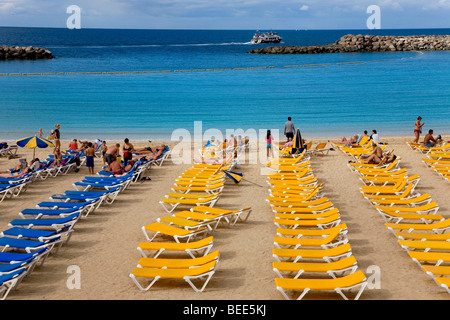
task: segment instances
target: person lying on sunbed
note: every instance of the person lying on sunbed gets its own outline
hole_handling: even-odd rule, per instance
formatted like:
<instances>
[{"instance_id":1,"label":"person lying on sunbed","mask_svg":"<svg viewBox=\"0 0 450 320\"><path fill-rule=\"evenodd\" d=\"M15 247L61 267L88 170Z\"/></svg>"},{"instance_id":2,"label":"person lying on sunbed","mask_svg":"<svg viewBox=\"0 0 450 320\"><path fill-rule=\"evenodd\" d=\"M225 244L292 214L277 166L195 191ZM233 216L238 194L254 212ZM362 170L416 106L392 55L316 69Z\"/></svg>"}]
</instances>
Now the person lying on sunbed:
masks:
<instances>
[{"instance_id":1,"label":"person lying on sunbed","mask_svg":"<svg viewBox=\"0 0 450 320\"><path fill-rule=\"evenodd\" d=\"M151 148L153 147L138 148L133 151L137 154L152 154L160 150L161 149L164 151L166 149L166 145L162 144L163 145L158 146Z\"/></svg>"},{"instance_id":2,"label":"person lying on sunbed","mask_svg":"<svg viewBox=\"0 0 450 320\"><path fill-rule=\"evenodd\" d=\"M31 172L31 169L28 167L27 167L21 171L17 172L1 173L0 174L0 178L20 178L24 176L30 172Z\"/></svg>"},{"instance_id":3,"label":"person lying on sunbed","mask_svg":"<svg viewBox=\"0 0 450 320\"><path fill-rule=\"evenodd\" d=\"M153 151L154 152L150 152L145 156L143 158L142 154L140 155L135 155L133 156L133 160L138 160L140 159L148 161L151 160L155 160L159 158L163 153L166 149L166 146L163 144L156 149L152 149Z\"/></svg>"},{"instance_id":4,"label":"person lying on sunbed","mask_svg":"<svg viewBox=\"0 0 450 320\"><path fill-rule=\"evenodd\" d=\"M354 134L356 135L354 135L349 139L348 139L344 136L342 137L340 142L338 143L342 144L351 145L357 143L358 139L358 135Z\"/></svg>"}]
</instances>

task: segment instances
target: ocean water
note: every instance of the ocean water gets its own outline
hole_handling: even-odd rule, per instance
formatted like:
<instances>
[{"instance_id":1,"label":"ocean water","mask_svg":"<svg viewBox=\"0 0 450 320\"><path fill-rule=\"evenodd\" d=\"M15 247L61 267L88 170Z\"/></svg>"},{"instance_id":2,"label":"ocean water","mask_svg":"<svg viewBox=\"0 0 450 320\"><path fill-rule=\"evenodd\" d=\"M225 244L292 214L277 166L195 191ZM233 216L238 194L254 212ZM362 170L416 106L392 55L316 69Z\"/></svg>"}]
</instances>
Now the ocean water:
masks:
<instances>
[{"instance_id":1,"label":"ocean water","mask_svg":"<svg viewBox=\"0 0 450 320\"><path fill-rule=\"evenodd\" d=\"M382 135L405 134L412 136L416 117L421 115L425 123L424 130L433 129L435 133L450 133L450 52L421 52L361 53L303 55L255 55L247 53L253 48L264 46L250 44L254 31L244 30L140 30L0 28L0 44L41 46L51 50L57 59L36 61L0 61L0 82L0 139L15 139L34 134L42 127L45 135L59 122L63 139L80 138L120 138L145 139L170 138L173 130L180 129L194 130L194 121L202 121L203 130L215 128L224 132L228 129L259 130L282 130L287 117L291 116L304 137L340 137L375 129ZM450 29L422 30L334 30L308 31L279 30L284 45L307 45L332 43L345 34L413 35L432 34L450 34ZM28 73L50 73L50 75L15 75Z\"/></svg>"}]
</instances>

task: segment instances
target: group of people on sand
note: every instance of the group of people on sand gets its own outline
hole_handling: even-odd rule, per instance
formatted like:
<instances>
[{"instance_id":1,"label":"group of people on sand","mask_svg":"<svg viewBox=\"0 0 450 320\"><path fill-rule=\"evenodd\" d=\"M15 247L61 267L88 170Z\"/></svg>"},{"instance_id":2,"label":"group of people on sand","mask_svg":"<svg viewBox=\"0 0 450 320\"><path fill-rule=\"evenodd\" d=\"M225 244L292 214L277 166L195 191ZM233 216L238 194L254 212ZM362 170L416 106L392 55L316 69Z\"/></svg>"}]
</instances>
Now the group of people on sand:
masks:
<instances>
[{"instance_id":1,"label":"group of people on sand","mask_svg":"<svg viewBox=\"0 0 450 320\"><path fill-rule=\"evenodd\" d=\"M435 139L433 135L434 134L434 130L433 129L429 129L427 134L426 134L422 143L421 143L424 147L429 148L434 147L442 142L442 138L439 134ZM414 132L415 138L412 143L419 144L420 144L419 141L420 135L422 132L422 128L425 124L422 122L422 118L420 115L415 122Z\"/></svg>"},{"instance_id":2,"label":"group of people on sand","mask_svg":"<svg viewBox=\"0 0 450 320\"><path fill-rule=\"evenodd\" d=\"M114 175L119 176L125 174L132 169L134 165L138 160L149 161L158 159L164 152L167 148L167 146L163 144L159 146L153 147L135 148L128 138L125 138L122 147L117 143L109 147L106 147L102 150L104 161L107 165L106 170L111 172ZM120 158L121 152L123 156L123 164Z\"/></svg>"},{"instance_id":3,"label":"group of people on sand","mask_svg":"<svg viewBox=\"0 0 450 320\"><path fill-rule=\"evenodd\" d=\"M377 144L381 143L380 142L379 134L378 134L377 130L373 129L371 134L369 137L367 129L366 131L365 129L362 135L355 134L349 138L347 139L344 135L339 142L341 144L349 145L350 146L356 144L358 144L363 138L367 137Z\"/></svg>"}]
</instances>

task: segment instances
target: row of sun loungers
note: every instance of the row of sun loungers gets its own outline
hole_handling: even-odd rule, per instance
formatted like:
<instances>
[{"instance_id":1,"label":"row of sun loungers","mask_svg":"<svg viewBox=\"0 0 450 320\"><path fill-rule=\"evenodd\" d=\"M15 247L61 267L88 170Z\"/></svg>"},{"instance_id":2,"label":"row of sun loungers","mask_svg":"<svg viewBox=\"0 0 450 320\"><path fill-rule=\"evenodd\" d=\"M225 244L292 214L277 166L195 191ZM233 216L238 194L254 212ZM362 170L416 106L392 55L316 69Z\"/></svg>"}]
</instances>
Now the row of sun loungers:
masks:
<instances>
[{"instance_id":1,"label":"row of sun loungers","mask_svg":"<svg viewBox=\"0 0 450 320\"><path fill-rule=\"evenodd\" d=\"M422 158L422 162L423 162L425 166L430 168L441 177L448 182L450 182L450 144L442 146L448 149L442 149L438 150L430 148L430 150L425 154L426 158Z\"/></svg>"},{"instance_id":2,"label":"row of sun loungers","mask_svg":"<svg viewBox=\"0 0 450 320\"><path fill-rule=\"evenodd\" d=\"M11 145L9 146L5 143L0 143L0 157L4 157L13 156L17 154L18 146L16 145Z\"/></svg>"},{"instance_id":3,"label":"row of sun loungers","mask_svg":"<svg viewBox=\"0 0 450 320\"><path fill-rule=\"evenodd\" d=\"M349 299L344 292L358 288L355 299L359 298L367 284L367 279L363 272L358 270L358 266L347 237L347 225L342 222L339 211L329 199L323 193L324 184L318 182L317 177L313 174L308 156L303 153L301 157L292 159L274 159L266 165L274 171L267 176L267 181L270 187L267 199L274 214L274 223L277 228L272 254L275 260L272 267L277 276L275 283L278 291L289 301L292 297L291 292L300 292L296 299L301 300L309 291L334 291L345 299Z\"/></svg>"},{"instance_id":4,"label":"row of sun loungers","mask_svg":"<svg viewBox=\"0 0 450 320\"><path fill-rule=\"evenodd\" d=\"M116 177L112 176L86 177L81 181L84 190L68 190L61 194L53 194L49 200L38 203L35 208L26 209L21 211L18 218L13 220L8 224L9 228L0 232L0 245L1 249L0 256L0 300L6 299L8 295L26 276L30 274L38 263L42 264L48 255L57 251L61 246L69 241L74 230L74 226L81 218L85 218L102 205L113 203L118 195L126 189L132 181L136 181L136 175L142 174L139 168L149 165L141 162L136 168L124 176ZM80 187L79 182L73 185Z\"/></svg>"},{"instance_id":5,"label":"row of sun loungers","mask_svg":"<svg viewBox=\"0 0 450 320\"><path fill-rule=\"evenodd\" d=\"M215 273L220 254L218 250L211 252L213 245L213 234L219 225L224 224L231 227L238 221L245 222L251 212L251 207L239 210L229 210L212 207L217 201L222 191L213 192L209 186L219 184L223 188L225 178L221 170L227 167L203 164L195 164L178 177L172 190L160 203L169 215L157 218L155 222L143 226L142 230L147 241L139 244L137 249L142 255L136 267L132 271L129 276L140 290L147 291L160 279L183 279L197 292L203 291ZM159 257L163 252L184 253L189 257L176 258L172 257L164 258ZM175 212L173 211L179 206L189 206L191 209ZM154 240L163 238L161 243ZM166 242L167 237L172 241Z\"/></svg>"},{"instance_id":6,"label":"row of sun loungers","mask_svg":"<svg viewBox=\"0 0 450 320\"><path fill-rule=\"evenodd\" d=\"M52 166L53 159L49 158L46 161L42 161L43 166L41 168L27 174L21 177L15 178L0 178L0 202L7 198L14 198L18 196L27 190L29 184L37 180L45 180L49 177L56 177L61 175L65 175L75 168L76 168L76 163L71 160L75 159L72 157L68 157L66 161L59 166Z\"/></svg>"},{"instance_id":7,"label":"row of sun loungers","mask_svg":"<svg viewBox=\"0 0 450 320\"><path fill-rule=\"evenodd\" d=\"M361 181L370 181L370 183L359 187L362 194L375 208L384 220L387 228L397 237L399 245L406 250L408 254L426 273L432 277L437 284L449 292L450 278L445 276L450 275L450 245L450 233L446 233L450 227L450 219L438 214L439 206L428 193L422 194L414 191L420 179L419 175L409 175L406 170L399 167L397 162L396 166L372 165L360 163L352 163L352 169L359 174Z\"/></svg>"}]
</instances>

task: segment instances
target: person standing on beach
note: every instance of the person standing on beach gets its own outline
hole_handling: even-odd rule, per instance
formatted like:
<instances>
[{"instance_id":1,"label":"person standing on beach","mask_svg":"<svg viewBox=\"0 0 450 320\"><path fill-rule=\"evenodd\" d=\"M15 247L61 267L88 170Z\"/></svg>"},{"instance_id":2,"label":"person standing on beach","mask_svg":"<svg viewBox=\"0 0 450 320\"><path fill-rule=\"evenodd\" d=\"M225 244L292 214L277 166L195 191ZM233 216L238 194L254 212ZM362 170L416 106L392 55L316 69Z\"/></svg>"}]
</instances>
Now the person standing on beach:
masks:
<instances>
[{"instance_id":1,"label":"person standing on beach","mask_svg":"<svg viewBox=\"0 0 450 320\"><path fill-rule=\"evenodd\" d=\"M415 124L414 135L415 133L415 139L413 141L414 143L418 143L421 131L422 131L422 128L424 124L425 123L421 123L422 118L419 116L416 121Z\"/></svg>"},{"instance_id":2,"label":"person standing on beach","mask_svg":"<svg viewBox=\"0 0 450 320\"><path fill-rule=\"evenodd\" d=\"M43 131L41 127L38 132L38 136L39 138L43 138Z\"/></svg>"},{"instance_id":3,"label":"person standing on beach","mask_svg":"<svg viewBox=\"0 0 450 320\"><path fill-rule=\"evenodd\" d=\"M272 142L272 138L271 131L269 130L267 130L266 142L267 152L267 157L268 159L271 155L273 158Z\"/></svg>"},{"instance_id":4,"label":"person standing on beach","mask_svg":"<svg viewBox=\"0 0 450 320\"><path fill-rule=\"evenodd\" d=\"M125 168L127 166L127 162L132 159L133 155L134 150L135 152L134 146L130 143L128 138L125 138L124 143L122 147L123 151L124 164Z\"/></svg>"},{"instance_id":5,"label":"person standing on beach","mask_svg":"<svg viewBox=\"0 0 450 320\"><path fill-rule=\"evenodd\" d=\"M108 148L105 154L105 160L108 165L109 165L116 160L117 156L119 155L120 145L118 143Z\"/></svg>"},{"instance_id":6,"label":"person standing on beach","mask_svg":"<svg viewBox=\"0 0 450 320\"><path fill-rule=\"evenodd\" d=\"M89 171L90 174L94 174L94 162L95 150L92 143L90 142L89 141L87 149L85 150L86 160L86 167L88 167Z\"/></svg>"},{"instance_id":7,"label":"person standing on beach","mask_svg":"<svg viewBox=\"0 0 450 320\"><path fill-rule=\"evenodd\" d=\"M56 124L55 127L54 134L54 138L55 148L60 148L61 144L60 143L60 124Z\"/></svg>"},{"instance_id":8,"label":"person standing on beach","mask_svg":"<svg viewBox=\"0 0 450 320\"><path fill-rule=\"evenodd\" d=\"M106 162L105 157L107 149L108 149L106 145L106 141L103 141L100 147L101 153L102 151L103 166L105 166Z\"/></svg>"},{"instance_id":9,"label":"person standing on beach","mask_svg":"<svg viewBox=\"0 0 450 320\"><path fill-rule=\"evenodd\" d=\"M290 117L288 117L288 121L285 124L284 129L284 133L287 139L287 141L289 141L293 140L294 137L295 127L292 121L291 122L292 118Z\"/></svg>"}]
</instances>

